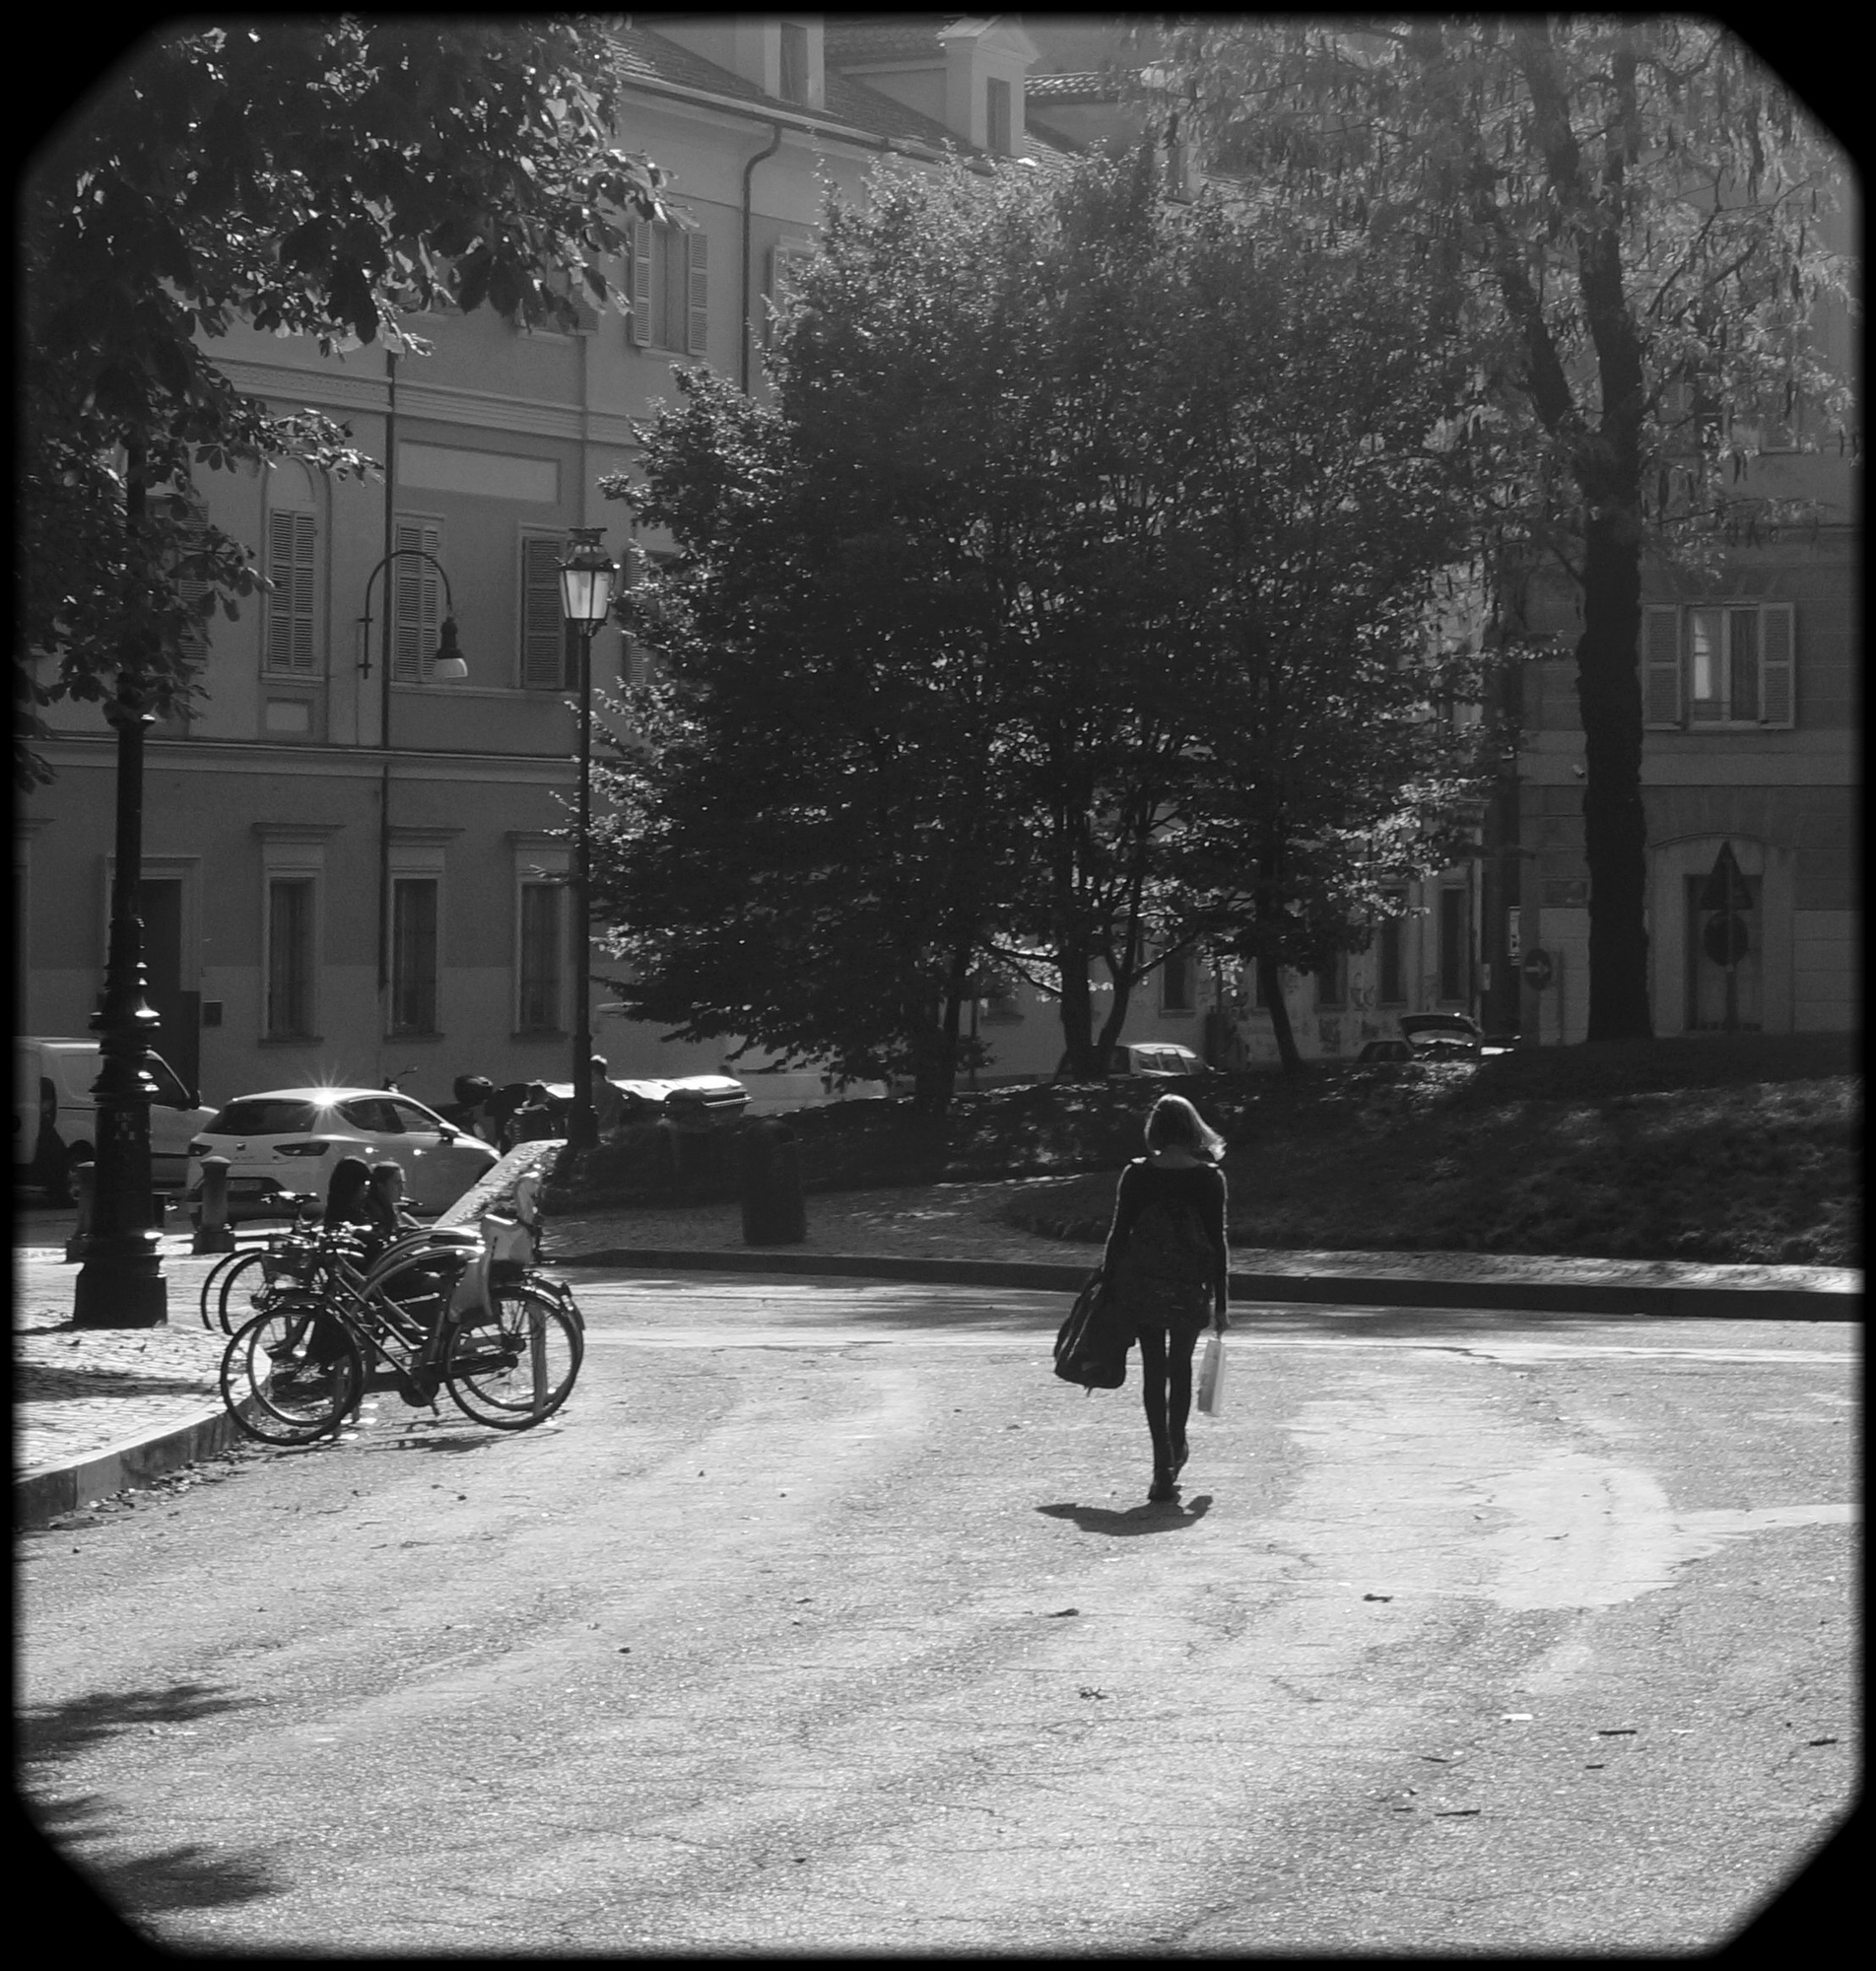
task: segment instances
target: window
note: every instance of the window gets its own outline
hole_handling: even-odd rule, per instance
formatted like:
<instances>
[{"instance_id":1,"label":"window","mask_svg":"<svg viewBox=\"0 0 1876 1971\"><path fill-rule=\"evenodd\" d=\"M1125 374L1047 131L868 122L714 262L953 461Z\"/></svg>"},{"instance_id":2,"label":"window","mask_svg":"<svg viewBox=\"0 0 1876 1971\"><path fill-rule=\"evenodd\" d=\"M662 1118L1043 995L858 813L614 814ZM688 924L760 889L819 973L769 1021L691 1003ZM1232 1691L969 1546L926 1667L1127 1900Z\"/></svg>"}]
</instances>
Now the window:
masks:
<instances>
[{"instance_id":1,"label":"window","mask_svg":"<svg viewBox=\"0 0 1876 1971\"><path fill-rule=\"evenodd\" d=\"M1795 626L1792 603L1720 603L1691 607L1649 606L1643 609L1642 637L1647 724L1658 727L1739 726L1789 727L1794 724Z\"/></svg>"},{"instance_id":2,"label":"window","mask_svg":"<svg viewBox=\"0 0 1876 1971\"><path fill-rule=\"evenodd\" d=\"M519 887L516 1028L519 1033L546 1033L562 1031L566 964L567 887L559 881L523 881Z\"/></svg>"},{"instance_id":3,"label":"window","mask_svg":"<svg viewBox=\"0 0 1876 1971\"><path fill-rule=\"evenodd\" d=\"M1345 950L1335 949L1324 954L1316 971L1316 997L1318 1008L1342 1008L1347 1000L1348 955Z\"/></svg>"},{"instance_id":4,"label":"window","mask_svg":"<svg viewBox=\"0 0 1876 1971\"><path fill-rule=\"evenodd\" d=\"M707 351L707 236L700 231L688 231L671 223L634 222L630 336L635 345L702 356Z\"/></svg>"},{"instance_id":5,"label":"window","mask_svg":"<svg viewBox=\"0 0 1876 1971\"><path fill-rule=\"evenodd\" d=\"M779 95L784 100L803 104L809 102L809 32L805 26L784 21L779 27Z\"/></svg>"},{"instance_id":6,"label":"window","mask_svg":"<svg viewBox=\"0 0 1876 1971\"><path fill-rule=\"evenodd\" d=\"M273 585L266 599L265 634L265 667L271 673L311 679L315 672L314 627L315 526L313 513L278 509L268 514L266 574Z\"/></svg>"},{"instance_id":7,"label":"window","mask_svg":"<svg viewBox=\"0 0 1876 1971\"><path fill-rule=\"evenodd\" d=\"M992 78L986 81L986 148L996 155L1009 155L1011 148L1011 89L1008 81Z\"/></svg>"},{"instance_id":8,"label":"window","mask_svg":"<svg viewBox=\"0 0 1876 1971\"><path fill-rule=\"evenodd\" d=\"M403 1133L403 1126L390 1100L385 1097L365 1097L341 1104L339 1113L352 1127L378 1135Z\"/></svg>"},{"instance_id":9,"label":"window","mask_svg":"<svg viewBox=\"0 0 1876 1971\"><path fill-rule=\"evenodd\" d=\"M314 879L308 876L270 878L267 887L267 908L265 1004L265 1037L269 1039L313 1039L313 924Z\"/></svg>"},{"instance_id":10,"label":"window","mask_svg":"<svg viewBox=\"0 0 1876 1971\"><path fill-rule=\"evenodd\" d=\"M442 588L437 567L441 553L441 523L430 518L398 516L395 525L395 546L399 553L387 572L391 586L392 675L397 682L418 683L430 680L442 620ZM404 550L415 550L433 559L420 559Z\"/></svg>"},{"instance_id":11,"label":"window","mask_svg":"<svg viewBox=\"0 0 1876 1971\"><path fill-rule=\"evenodd\" d=\"M559 536L523 535L520 546L520 628L519 676L523 688L563 691L578 689L578 634L565 620L558 572L563 550Z\"/></svg>"},{"instance_id":12,"label":"window","mask_svg":"<svg viewBox=\"0 0 1876 1971\"><path fill-rule=\"evenodd\" d=\"M1466 892L1455 886L1440 890L1439 949L1439 997L1444 1000L1465 999L1467 994L1466 944Z\"/></svg>"},{"instance_id":13,"label":"window","mask_svg":"<svg viewBox=\"0 0 1876 1971\"><path fill-rule=\"evenodd\" d=\"M273 1098L245 1098L227 1105L209 1122L207 1133L249 1137L312 1132L322 1126L322 1112L310 1102Z\"/></svg>"},{"instance_id":14,"label":"window","mask_svg":"<svg viewBox=\"0 0 1876 1971\"><path fill-rule=\"evenodd\" d=\"M1184 951L1168 957L1161 968L1161 1009L1166 1012L1188 1013L1194 1010L1196 965L1192 952Z\"/></svg>"},{"instance_id":15,"label":"window","mask_svg":"<svg viewBox=\"0 0 1876 1971\"><path fill-rule=\"evenodd\" d=\"M426 1034L437 1032L437 922L438 883L434 877L398 878L393 883L392 911L391 1028L392 1034Z\"/></svg>"},{"instance_id":16,"label":"window","mask_svg":"<svg viewBox=\"0 0 1876 1971\"><path fill-rule=\"evenodd\" d=\"M1389 914L1380 924L1378 935L1378 1003L1385 1005L1406 1004L1403 939L1406 901L1404 892L1392 891L1385 894Z\"/></svg>"}]
</instances>

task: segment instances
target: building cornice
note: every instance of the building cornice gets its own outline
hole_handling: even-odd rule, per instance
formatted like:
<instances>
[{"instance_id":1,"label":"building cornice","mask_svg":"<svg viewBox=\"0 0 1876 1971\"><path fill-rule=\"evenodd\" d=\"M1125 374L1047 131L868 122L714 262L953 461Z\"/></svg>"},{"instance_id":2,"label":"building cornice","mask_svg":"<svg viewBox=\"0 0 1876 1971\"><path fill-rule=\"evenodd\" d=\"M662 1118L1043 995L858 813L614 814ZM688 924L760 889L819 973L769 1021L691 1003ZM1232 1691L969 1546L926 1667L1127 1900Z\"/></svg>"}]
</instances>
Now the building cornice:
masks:
<instances>
[{"instance_id":1,"label":"building cornice","mask_svg":"<svg viewBox=\"0 0 1876 1971\"><path fill-rule=\"evenodd\" d=\"M447 385L416 383L401 375L398 382L399 417L571 442L587 442L635 449L631 416ZM275 399L311 400L323 409L381 416L385 411L386 388L383 378L338 375L323 369L230 358L219 365L235 388L249 395Z\"/></svg>"}]
</instances>

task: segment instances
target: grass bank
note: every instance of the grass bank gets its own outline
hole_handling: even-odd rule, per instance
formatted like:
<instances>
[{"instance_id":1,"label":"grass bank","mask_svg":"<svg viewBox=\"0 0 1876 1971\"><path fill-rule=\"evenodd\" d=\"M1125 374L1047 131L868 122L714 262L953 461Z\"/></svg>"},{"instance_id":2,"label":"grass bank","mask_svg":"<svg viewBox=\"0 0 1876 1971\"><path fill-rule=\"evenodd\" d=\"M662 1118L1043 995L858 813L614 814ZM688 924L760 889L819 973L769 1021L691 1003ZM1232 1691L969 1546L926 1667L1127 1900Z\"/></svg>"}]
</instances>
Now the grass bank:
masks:
<instances>
[{"instance_id":1,"label":"grass bank","mask_svg":"<svg viewBox=\"0 0 1876 1971\"><path fill-rule=\"evenodd\" d=\"M1860 1054L1849 1036L1735 1037L1522 1052L1474 1064L1351 1067L1315 1064L1293 1076L1224 1077L1206 1103L1227 1134L1233 1243L1239 1246L1334 1250L1452 1250L1753 1263L1861 1264ZM1110 1175L1024 1189L1006 1207L1008 1222L1072 1240L1102 1237L1111 1201Z\"/></svg>"}]
</instances>

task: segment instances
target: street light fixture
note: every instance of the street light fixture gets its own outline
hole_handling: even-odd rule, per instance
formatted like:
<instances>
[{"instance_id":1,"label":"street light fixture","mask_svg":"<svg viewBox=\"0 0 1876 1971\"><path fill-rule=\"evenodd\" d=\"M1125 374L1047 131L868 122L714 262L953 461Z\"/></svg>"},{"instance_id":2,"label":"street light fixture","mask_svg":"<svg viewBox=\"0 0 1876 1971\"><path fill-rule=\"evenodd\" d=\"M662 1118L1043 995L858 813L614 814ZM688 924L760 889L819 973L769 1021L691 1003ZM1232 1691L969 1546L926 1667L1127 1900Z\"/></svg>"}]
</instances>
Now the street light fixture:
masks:
<instances>
[{"instance_id":1,"label":"street light fixture","mask_svg":"<svg viewBox=\"0 0 1876 1971\"><path fill-rule=\"evenodd\" d=\"M377 990L380 1008L380 1031L388 1035L392 1011L386 1002L390 971L390 742L393 620L395 612L387 594L379 663L380 683L379 748L382 754L379 820ZM470 674L458 643L452 593L446 571L427 550L400 547L385 554L368 575L364 613L360 620L363 633L359 669L362 679L370 674L371 590L377 577L394 562L407 558L422 560L435 569L443 585L446 612L430 673L433 682L462 682Z\"/></svg>"},{"instance_id":2,"label":"street light fixture","mask_svg":"<svg viewBox=\"0 0 1876 1971\"><path fill-rule=\"evenodd\" d=\"M590 924L590 856L589 846L592 711L591 648L594 635L608 621L619 569L601 545L602 528L573 528L568 557L559 564L564 618L580 637L577 814L574 847L575 1012L572 1062L572 1103L568 1141L575 1151L591 1148L598 1138L589 1068L592 1056L589 964Z\"/></svg>"}]
</instances>

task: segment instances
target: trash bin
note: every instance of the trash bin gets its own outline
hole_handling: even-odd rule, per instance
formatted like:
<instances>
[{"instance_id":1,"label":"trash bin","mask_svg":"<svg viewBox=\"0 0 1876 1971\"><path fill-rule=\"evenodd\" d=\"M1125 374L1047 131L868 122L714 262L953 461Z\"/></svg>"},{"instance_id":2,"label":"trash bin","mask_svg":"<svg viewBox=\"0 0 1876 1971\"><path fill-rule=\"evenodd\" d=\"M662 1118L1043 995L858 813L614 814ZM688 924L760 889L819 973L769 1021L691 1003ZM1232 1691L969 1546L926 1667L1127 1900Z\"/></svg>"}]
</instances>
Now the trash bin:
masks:
<instances>
[{"instance_id":1,"label":"trash bin","mask_svg":"<svg viewBox=\"0 0 1876 1971\"><path fill-rule=\"evenodd\" d=\"M743 1238L748 1245L776 1245L804 1242L806 1237L805 1201L802 1189L798 1141L793 1130L779 1121L760 1120L746 1122L742 1131L741 1168Z\"/></svg>"}]
</instances>

